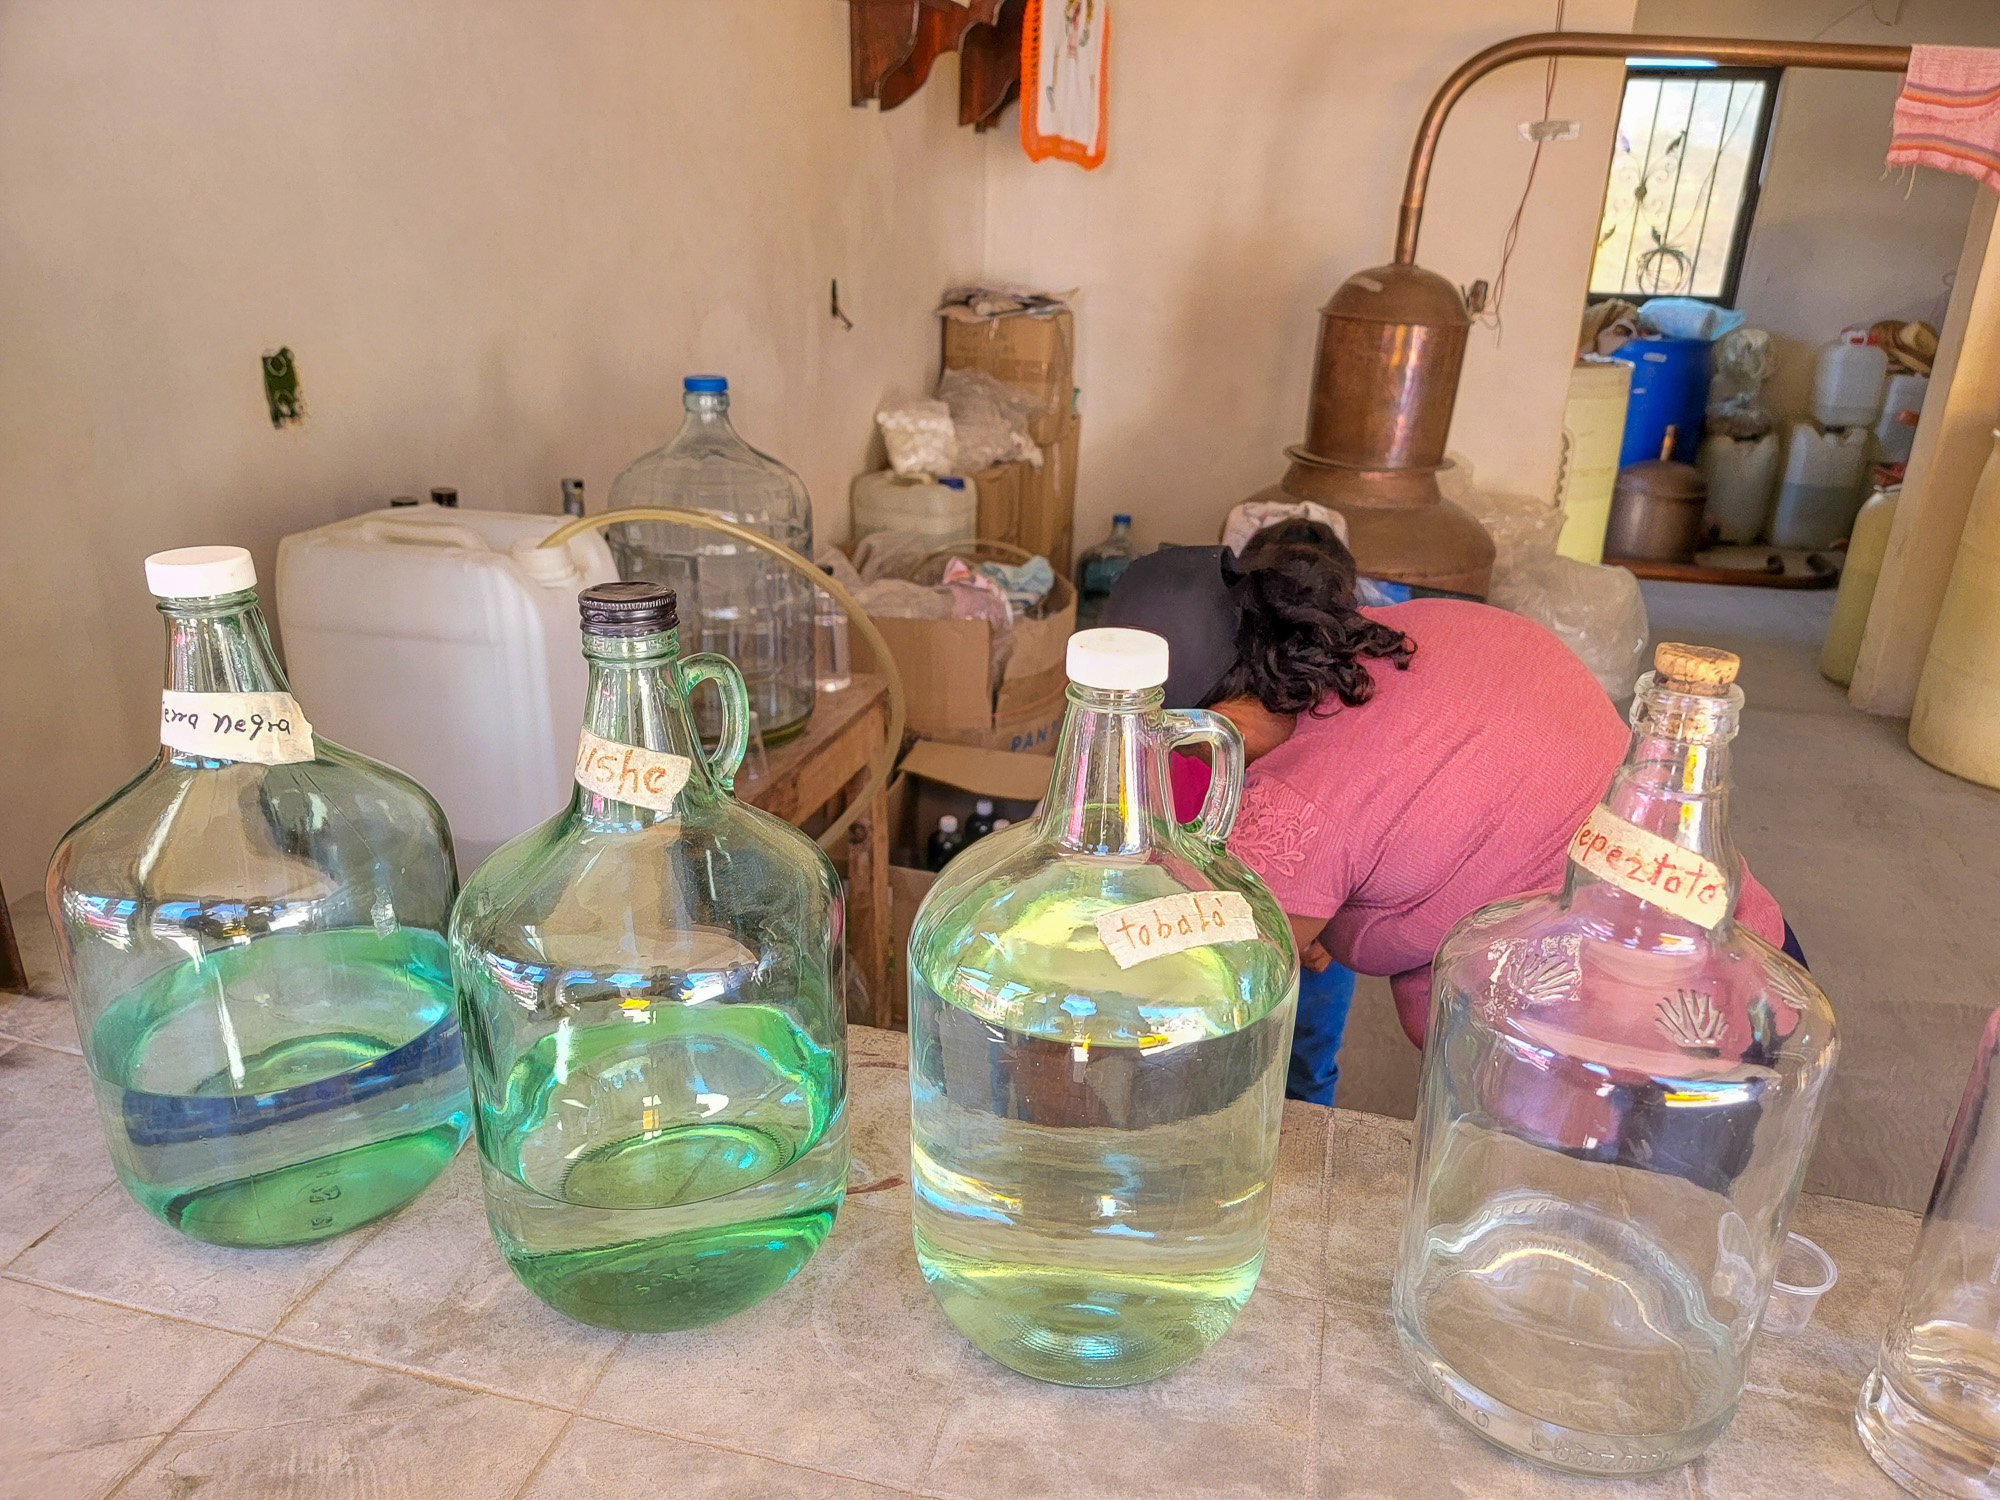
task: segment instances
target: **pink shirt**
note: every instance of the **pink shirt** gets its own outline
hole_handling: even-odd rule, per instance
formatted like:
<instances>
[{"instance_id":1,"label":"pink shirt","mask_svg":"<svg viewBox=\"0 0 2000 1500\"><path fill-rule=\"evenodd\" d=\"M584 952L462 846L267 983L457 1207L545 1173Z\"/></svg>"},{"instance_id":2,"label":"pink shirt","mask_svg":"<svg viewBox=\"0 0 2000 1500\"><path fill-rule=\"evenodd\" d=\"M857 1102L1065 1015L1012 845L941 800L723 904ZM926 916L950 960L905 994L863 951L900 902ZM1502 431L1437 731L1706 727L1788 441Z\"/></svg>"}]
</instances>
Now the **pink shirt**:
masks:
<instances>
[{"instance_id":1,"label":"pink shirt","mask_svg":"<svg viewBox=\"0 0 2000 1500\"><path fill-rule=\"evenodd\" d=\"M1463 601L1426 599L1362 612L1413 637L1418 647L1406 672L1378 659L1366 663L1377 689L1368 703L1320 717L1301 715L1289 741L1251 766L1230 848L1263 878L1288 914L1329 920L1320 942L1336 961L1360 973L1392 976L1399 1014L1410 1039L1421 1044L1427 1017L1430 961L1445 933L1463 916L1493 901L1560 886L1569 842L1627 752L1628 728L1596 681L1569 648L1544 627L1502 610ZM1774 945L1783 941L1783 920L1776 903L1745 870L1737 918Z\"/></svg>"}]
</instances>

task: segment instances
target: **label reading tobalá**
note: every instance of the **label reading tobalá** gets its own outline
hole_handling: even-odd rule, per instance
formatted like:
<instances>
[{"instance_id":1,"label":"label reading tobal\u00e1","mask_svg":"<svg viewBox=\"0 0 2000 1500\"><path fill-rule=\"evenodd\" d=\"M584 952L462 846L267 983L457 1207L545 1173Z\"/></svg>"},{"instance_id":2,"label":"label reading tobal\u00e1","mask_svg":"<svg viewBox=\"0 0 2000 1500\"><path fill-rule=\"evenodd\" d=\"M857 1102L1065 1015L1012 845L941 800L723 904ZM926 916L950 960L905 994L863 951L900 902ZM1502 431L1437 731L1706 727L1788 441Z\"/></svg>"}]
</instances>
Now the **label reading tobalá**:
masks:
<instances>
[{"instance_id":1,"label":"label reading tobal\u00e1","mask_svg":"<svg viewBox=\"0 0 2000 1500\"><path fill-rule=\"evenodd\" d=\"M614 742L584 730L581 734L574 775L577 785L600 796L664 812L674 812L677 797L689 778L692 763L685 757Z\"/></svg>"},{"instance_id":2,"label":"label reading tobal\u00e1","mask_svg":"<svg viewBox=\"0 0 2000 1500\"><path fill-rule=\"evenodd\" d=\"M1178 894L1115 909L1095 917L1097 932L1122 970L1147 959L1217 943L1257 939L1258 933L1247 899L1237 892L1208 891Z\"/></svg>"},{"instance_id":3,"label":"label reading tobal\u00e1","mask_svg":"<svg viewBox=\"0 0 2000 1500\"><path fill-rule=\"evenodd\" d=\"M313 731L292 695L285 693L184 692L169 689L163 690L160 740L168 749L212 759L274 765L305 762L314 759Z\"/></svg>"},{"instance_id":4,"label":"label reading tobal\u00e1","mask_svg":"<svg viewBox=\"0 0 2000 1500\"><path fill-rule=\"evenodd\" d=\"M1724 917L1728 903L1727 880L1719 867L1706 858L1625 820L1601 805L1594 809L1571 842L1570 859L1588 872L1675 915L1711 929Z\"/></svg>"}]
</instances>

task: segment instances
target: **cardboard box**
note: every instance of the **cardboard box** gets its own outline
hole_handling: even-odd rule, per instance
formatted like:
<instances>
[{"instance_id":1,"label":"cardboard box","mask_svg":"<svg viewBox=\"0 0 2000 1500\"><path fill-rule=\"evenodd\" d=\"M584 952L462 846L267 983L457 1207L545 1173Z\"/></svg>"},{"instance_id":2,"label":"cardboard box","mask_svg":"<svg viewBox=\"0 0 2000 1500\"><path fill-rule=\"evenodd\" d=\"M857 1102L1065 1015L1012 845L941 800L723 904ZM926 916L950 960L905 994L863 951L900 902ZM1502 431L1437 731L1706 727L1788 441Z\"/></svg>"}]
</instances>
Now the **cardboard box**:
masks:
<instances>
[{"instance_id":1,"label":"cardboard box","mask_svg":"<svg viewBox=\"0 0 2000 1500\"><path fill-rule=\"evenodd\" d=\"M943 369L977 368L1024 392L1038 407L1030 419L1030 433L1036 443L1045 446L1058 442L1075 419L1073 312L1064 307L1042 316L1024 312L976 319L965 308L951 308L943 312Z\"/></svg>"},{"instance_id":2,"label":"cardboard box","mask_svg":"<svg viewBox=\"0 0 2000 1500\"><path fill-rule=\"evenodd\" d=\"M1059 442L1042 447L1043 463L1038 467L1022 460L993 466L972 476L977 497L977 523L979 538L1007 543L1047 558L1059 576L1068 577L1072 562L1077 457L1080 445L1080 422L1073 420Z\"/></svg>"},{"instance_id":3,"label":"cardboard box","mask_svg":"<svg viewBox=\"0 0 2000 1500\"><path fill-rule=\"evenodd\" d=\"M1075 623L1075 595L1069 583L1058 575L1043 617L1018 620L1013 625L1014 646L997 693L991 691L991 629L984 620L871 618L889 646L905 690L908 729L921 738L965 746L1049 754L1066 707L1066 648ZM856 671L868 670L872 660L863 641L855 639Z\"/></svg>"},{"instance_id":4,"label":"cardboard box","mask_svg":"<svg viewBox=\"0 0 2000 1500\"><path fill-rule=\"evenodd\" d=\"M907 754L887 794L891 857L889 876L893 941L889 983L893 992L892 1009L898 1025L907 1027L907 949L915 915L937 877L925 867L928 839L940 816L950 812L964 823L979 796L993 799L996 815L1022 822L1046 793L1054 762L1048 754L1032 755L919 741Z\"/></svg>"}]
</instances>

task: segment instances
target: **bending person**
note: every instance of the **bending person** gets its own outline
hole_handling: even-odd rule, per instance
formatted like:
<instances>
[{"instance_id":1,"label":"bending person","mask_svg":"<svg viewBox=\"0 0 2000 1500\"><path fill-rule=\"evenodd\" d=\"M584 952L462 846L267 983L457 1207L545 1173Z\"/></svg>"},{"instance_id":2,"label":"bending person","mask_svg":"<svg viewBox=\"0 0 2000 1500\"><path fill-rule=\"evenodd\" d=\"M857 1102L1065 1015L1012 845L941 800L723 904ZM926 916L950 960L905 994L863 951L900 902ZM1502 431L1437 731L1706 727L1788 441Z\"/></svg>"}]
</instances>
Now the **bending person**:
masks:
<instances>
[{"instance_id":1,"label":"bending person","mask_svg":"<svg viewBox=\"0 0 2000 1500\"><path fill-rule=\"evenodd\" d=\"M1486 604L1426 598L1379 608L1356 608L1354 558L1326 526L1293 519L1258 532L1238 559L1219 547L1170 548L1133 561L1108 599L1102 623L1152 630L1170 641L1167 708L1211 707L1237 725L1251 767L1229 848L1267 883L1291 920L1307 971L1324 971L1330 959L1359 973L1389 976L1402 1027L1421 1047L1429 1004L1430 963L1443 936L1462 917L1491 902L1561 886L1570 839L1605 791L1627 748L1629 730L1601 687L1567 646L1544 627ZM1776 903L1745 869L1736 920L1799 957ZM1300 1049L1339 1045L1339 1031L1303 984L1294 1078L1332 1066ZM1206 782L1206 767L1177 756L1176 795L1191 810Z\"/></svg>"}]
</instances>

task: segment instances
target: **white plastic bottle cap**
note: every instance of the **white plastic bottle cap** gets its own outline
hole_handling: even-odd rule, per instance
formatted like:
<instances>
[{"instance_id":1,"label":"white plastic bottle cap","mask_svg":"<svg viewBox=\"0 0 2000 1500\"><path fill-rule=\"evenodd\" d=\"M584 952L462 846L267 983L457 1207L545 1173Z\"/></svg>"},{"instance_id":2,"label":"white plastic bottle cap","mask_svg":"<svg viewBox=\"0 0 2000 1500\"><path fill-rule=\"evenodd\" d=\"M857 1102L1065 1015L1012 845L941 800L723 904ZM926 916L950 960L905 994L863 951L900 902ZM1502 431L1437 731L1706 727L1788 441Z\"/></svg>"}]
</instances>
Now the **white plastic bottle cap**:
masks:
<instances>
[{"instance_id":1,"label":"white plastic bottle cap","mask_svg":"<svg viewBox=\"0 0 2000 1500\"><path fill-rule=\"evenodd\" d=\"M939 831L945 833L953 833L959 830L959 822L956 816L947 814L940 817L938 827Z\"/></svg>"},{"instance_id":2,"label":"white plastic bottle cap","mask_svg":"<svg viewBox=\"0 0 2000 1500\"><path fill-rule=\"evenodd\" d=\"M975 813L980 816L991 816L994 809L994 803L989 799L980 798L975 801Z\"/></svg>"},{"instance_id":3,"label":"white plastic bottle cap","mask_svg":"<svg viewBox=\"0 0 2000 1500\"><path fill-rule=\"evenodd\" d=\"M1070 638L1067 649L1067 674L1070 680L1084 687L1120 691L1144 690L1165 684L1168 676L1169 648L1165 638L1150 632L1124 628L1098 628L1079 632Z\"/></svg>"},{"instance_id":4,"label":"white plastic bottle cap","mask_svg":"<svg viewBox=\"0 0 2000 1500\"><path fill-rule=\"evenodd\" d=\"M200 598L231 594L254 588L257 576L249 550L233 546L200 546L160 552L145 558L145 570L149 591L158 598Z\"/></svg>"}]
</instances>

